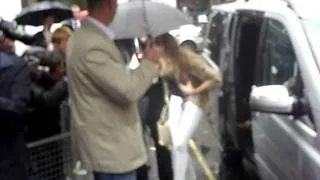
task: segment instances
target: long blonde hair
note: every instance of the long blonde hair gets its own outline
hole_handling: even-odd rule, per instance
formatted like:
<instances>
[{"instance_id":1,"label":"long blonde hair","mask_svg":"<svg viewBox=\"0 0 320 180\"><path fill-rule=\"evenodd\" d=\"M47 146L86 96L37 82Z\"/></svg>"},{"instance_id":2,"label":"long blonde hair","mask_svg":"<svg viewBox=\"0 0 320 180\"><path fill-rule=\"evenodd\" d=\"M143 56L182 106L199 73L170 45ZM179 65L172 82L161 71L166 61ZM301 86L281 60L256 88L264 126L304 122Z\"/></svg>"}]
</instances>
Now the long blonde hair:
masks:
<instances>
[{"instance_id":1,"label":"long blonde hair","mask_svg":"<svg viewBox=\"0 0 320 180\"><path fill-rule=\"evenodd\" d=\"M164 34L163 34L155 38L155 44L163 48L163 55L162 53L163 58L168 62L166 62L168 66L172 66L174 67L169 67L176 71L176 72L188 70L189 67L186 60L187 57L183 52L179 45L173 36L168 33Z\"/></svg>"}]
</instances>

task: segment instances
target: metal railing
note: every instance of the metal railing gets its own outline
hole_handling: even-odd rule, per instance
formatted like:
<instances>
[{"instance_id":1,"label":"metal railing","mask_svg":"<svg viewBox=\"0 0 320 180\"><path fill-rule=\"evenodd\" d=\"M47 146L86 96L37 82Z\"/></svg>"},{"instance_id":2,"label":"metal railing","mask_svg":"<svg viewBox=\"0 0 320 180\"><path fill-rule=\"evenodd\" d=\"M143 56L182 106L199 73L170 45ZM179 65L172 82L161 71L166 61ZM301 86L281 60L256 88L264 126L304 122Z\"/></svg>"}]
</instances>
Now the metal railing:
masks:
<instances>
[{"instance_id":1,"label":"metal railing","mask_svg":"<svg viewBox=\"0 0 320 180\"><path fill-rule=\"evenodd\" d=\"M58 135L35 142L30 143L27 145L29 152L29 168L30 180L65 180L66 178L71 176L73 162L71 144L71 138L70 133L66 133Z\"/></svg>"}]
</instances>

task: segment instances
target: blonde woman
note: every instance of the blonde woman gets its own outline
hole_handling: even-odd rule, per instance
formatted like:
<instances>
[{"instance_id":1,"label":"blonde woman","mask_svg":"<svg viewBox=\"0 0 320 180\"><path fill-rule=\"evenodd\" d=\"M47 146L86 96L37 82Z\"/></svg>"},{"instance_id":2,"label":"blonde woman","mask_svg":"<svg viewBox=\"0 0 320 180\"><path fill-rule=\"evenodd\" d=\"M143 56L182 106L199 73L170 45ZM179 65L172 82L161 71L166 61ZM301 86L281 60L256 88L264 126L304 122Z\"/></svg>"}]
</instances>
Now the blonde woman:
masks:
<instances>
[{"instance_id":1,"label":"blonde woman","mask_svg":"<svg viewBox=\"0 0 320 180\"><path fill-rule=\"evenodd\" d=\"M69 27L65 26L63 26L59 28L52 34L52 36L51 40L54 48L54 51L59 51L65 53L67 46L68 41L72 33L72 31Z\"/></svg>"},{"instance_id":2,"label":"blonde woman","mask_svg":"<svg viewBox=\"0 0 320 180\"><path fill-rule=\"evenodd\" d=\"M160 61L161 75L165 79L170 79L170 83L174 78L177 86L182 92L184 96L184 102L178 96L171 96L169 112L169 121L171 128L173 144L172 152L173 160L174 180L180 180L195 179L195 175L188 150L188 142L193 135L201 119L203 120L204 112L208 110L209 101L208 103L209 96L208 93L211 88L218 86L221 81L221 78L218 70L209 66L201 56L188 47L179 47L174 37L168 34L164 34L155 38L155 44L160 47L162 55L162 60ZM172 85L169 85L169 90L172 91ZM177 90L173 88L175 92Z\"/></svg>"}]
</instances>

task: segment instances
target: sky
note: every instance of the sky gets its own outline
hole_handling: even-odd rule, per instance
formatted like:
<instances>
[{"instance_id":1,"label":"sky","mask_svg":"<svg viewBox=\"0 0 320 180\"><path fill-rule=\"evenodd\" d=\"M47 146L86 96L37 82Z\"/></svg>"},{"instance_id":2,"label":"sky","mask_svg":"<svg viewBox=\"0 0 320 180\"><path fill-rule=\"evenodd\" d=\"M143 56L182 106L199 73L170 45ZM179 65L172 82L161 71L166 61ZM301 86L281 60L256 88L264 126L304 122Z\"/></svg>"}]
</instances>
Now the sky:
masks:
<instances>
[{"instance_id":1,"label":"sky","mask_svg":"<svg viewBox=\"0 0 320 180\"><path fill-rule=\"evenodd\" d=\"M22 7L21 2L21 0L0 0L0 17L4 18L3 19L11 21L12 20L16 17L16 15L20 13Z\"/></svg>"}]
</instances>

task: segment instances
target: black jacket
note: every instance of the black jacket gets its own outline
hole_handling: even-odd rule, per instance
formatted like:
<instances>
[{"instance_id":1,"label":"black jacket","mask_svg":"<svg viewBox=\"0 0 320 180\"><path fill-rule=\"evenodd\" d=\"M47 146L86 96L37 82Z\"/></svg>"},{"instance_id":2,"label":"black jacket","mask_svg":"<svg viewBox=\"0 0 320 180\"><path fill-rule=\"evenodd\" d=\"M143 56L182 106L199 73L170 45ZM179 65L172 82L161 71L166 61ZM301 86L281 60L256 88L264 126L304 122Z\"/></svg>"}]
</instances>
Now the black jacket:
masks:
<instances>
[{"instance_id":1,"label":"black jacket","mask_svg":"<svg viewBox=\"0 0 320 180\"><path fill-rule=\"evenodd\" d=\"M13 180L21 180L28 179L26 163L27 151L24 136L24 127L23 116L27 109L27 103L29 99L30 90L29 83L29 76L28 69L25 62L14 54L9 54L0 52L0 179Z\"/></svg>"},{"instance_id":2,"label":"black jacket","mask_svg":"<svg viewBox=\"0 0 320 180\"><path fill-rule=\"evenodd\" d=\"M27 142L34 141L49 137L57 134L61 132L60 119L61 121L60 110L60 105L68 96L67 82L63 79L57 80L53 79L46 75L44 75L36 82L31 85L32 92L30 105L31 109L28 114Z\"/></svg>"},{"instance_id":3,"label":"black jacket","mask_svg":"<svg viewBox=\"0 0 320 180\"><path fill-rule=\"evenodd\" d=\"M17 56L13 54L4 53L0 53L0 132L10 132L14 133L17 129L22 123L21 120L23 116L27 110L27 106L30 95L30 90L29 73L28 68L25 62Z\"/></svg>"},{"instance_id":4,"label":"black jacket","mask_svg":"<svg viewBox=\"0 0 320 180\"><path fill-rule=\"evenodd\" d=\"M26 31L19 30L15 24L9 21L4 20L0 18L0 30L3 31L6 37L13 40L18 40L28 45L32 45L37 46L46 47L45 38L42 32L43 31L39 32L33 36L30 35L25 32Z\"/></svg>"},{"instance_id":5,"label":"black jacket","mask_svg":"<svg viewBox=\"0 0 320 180\"><path fill-rule=\"evenodd\" d=\"M41 31L37 33L32 37L31 45L36 46L37 46L41 47L46 48L47 46L45 39L45 37L43 33L43 31Z\"/></svg>"}]
</instances>

